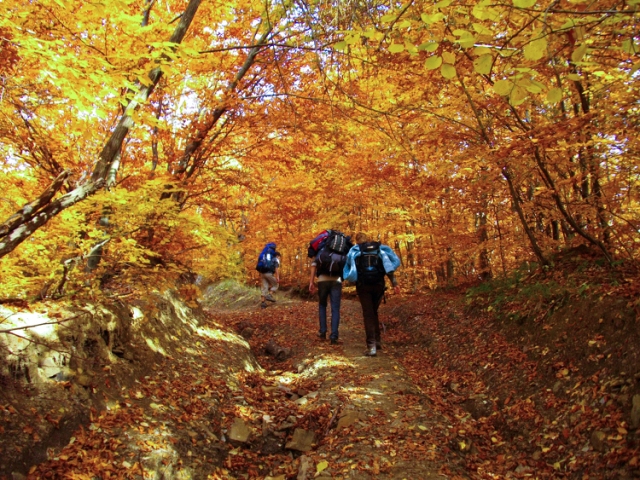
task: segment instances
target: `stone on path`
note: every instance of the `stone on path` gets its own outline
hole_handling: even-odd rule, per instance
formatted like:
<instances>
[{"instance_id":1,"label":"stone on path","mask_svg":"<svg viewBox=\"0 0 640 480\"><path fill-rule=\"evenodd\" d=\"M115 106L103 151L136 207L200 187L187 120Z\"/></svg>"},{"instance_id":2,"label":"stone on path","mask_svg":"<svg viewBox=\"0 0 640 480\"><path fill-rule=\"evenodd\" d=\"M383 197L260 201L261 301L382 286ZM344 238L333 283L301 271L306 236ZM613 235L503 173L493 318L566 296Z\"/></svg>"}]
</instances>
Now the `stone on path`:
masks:
<instances>
[{"instance_id":1,"label":"stone on path","mask_svg":"<svg viewBox=\"0 0 640 480\"><path fill-rule=\"evenodd\" d=\"M360 418L358 412L350 411L344 415L338 420L337 427L338 429L350 426L357 422Z\"/></svg>"},{"instance_id":2,"label":"stone on path","mask_svg":"<svg viewBox=\"0 0 640 480\"><path fill-rule=\"evenodd\" d=\"M315 435L314 433L300 428L296 428L293 435L292 439L285 446L286 450L287 449L295 450L305 452L310 451L315 440Z\"/></svg>"},{"instance_id":3,"label":"stone on path","mask_svg":"<svg viewBox=\"0 0 640 480\"><path fill-rule=\"evenodd\" d=\"M229 430L228 435L229 439L240 442L245 443L247 442L251 434L251 430L249 428L241 418L235 418Z\"/></svg>"},{"instance_id":4,"label":"stone on path","mask_svg":"<svg viewBox=\"0 0 640 480\"><path fill-rule=\"evenodd\" d=\"M313 462L311 458L304 455L300 456L300 465L297 477L297 480L308 480L312 476L313 470Z\"/></svg>"}]
</instances>

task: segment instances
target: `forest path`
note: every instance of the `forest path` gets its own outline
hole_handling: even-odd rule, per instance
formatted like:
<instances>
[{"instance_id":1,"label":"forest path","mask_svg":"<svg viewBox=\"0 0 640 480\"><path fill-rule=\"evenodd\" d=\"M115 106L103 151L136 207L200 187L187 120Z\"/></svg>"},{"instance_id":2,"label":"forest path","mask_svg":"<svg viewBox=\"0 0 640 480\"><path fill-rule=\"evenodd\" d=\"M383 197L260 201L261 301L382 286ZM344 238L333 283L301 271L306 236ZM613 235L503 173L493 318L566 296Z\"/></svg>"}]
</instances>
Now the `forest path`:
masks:
<instances>
[{"instance_id":1,"label":"forest path","mask_svg":"<svg viewBox=\"0 0 640 480\"><path fill-rule=\"evenodd\" d=\"M300 374L318 383L316 401L331 405L332 417L311 456L316 466L325 460L329 467L325 473L326 477L360 479L440 479L445 477L437 474L438 469L434 462L436 446L428 434L437 418L428 399L420 393L400 364L389 354L392 347L385 344L376 357L364 356L365 338L360 303L352 300L343 300L341 311L340 340L338 346L315 338L318 327L316 302L305 306L309 313L304 319L304 335L313 341L305 350L307 356L301 363L306 366ZM324 368L313 367L324 363Z\"/></svg>"}]
</instances>

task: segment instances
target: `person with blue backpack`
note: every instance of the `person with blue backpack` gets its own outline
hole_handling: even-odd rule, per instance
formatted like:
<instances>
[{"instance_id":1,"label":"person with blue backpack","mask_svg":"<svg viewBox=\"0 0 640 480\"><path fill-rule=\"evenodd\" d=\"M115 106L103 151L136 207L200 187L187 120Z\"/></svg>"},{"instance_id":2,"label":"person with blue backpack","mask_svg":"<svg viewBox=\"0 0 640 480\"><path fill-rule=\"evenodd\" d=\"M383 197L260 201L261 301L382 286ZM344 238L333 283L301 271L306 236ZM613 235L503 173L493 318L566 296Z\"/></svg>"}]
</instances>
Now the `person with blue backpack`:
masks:
<instances>
[{"instance_id":1,"label":"person with blue backpack","mask_svg":"<svg viewBox=\"0 0 640 480\"><path fill-rule=\"evenodd\" d=\"M378 309L386 291L385 277L389 278L396 294L400 294L400 288L394 274L401 263L398 257L390 247L374 241L370 241L365 233L357 233L356 238L356 244L349 252L343 272L344 281L356 282L356 292L360 301L363 313L367 349L364 353L365 356L376 356L378 351L382 348L378 313Z\"/></svg>"},{"instance_id":2,"label":"person with blue backpack","mask_svg":"<svg viewBox=\"0 0 640 480\"><path fill-rule=\"evenodd\" d=\"M258 258L256 269L260 273L261 279L261 308L267 308L266 301L277 302L272 294L278 289L279 281L279 271L281 254L276 251L276 244L272 242L266 244Z\"/></svg>"}]
</instances>

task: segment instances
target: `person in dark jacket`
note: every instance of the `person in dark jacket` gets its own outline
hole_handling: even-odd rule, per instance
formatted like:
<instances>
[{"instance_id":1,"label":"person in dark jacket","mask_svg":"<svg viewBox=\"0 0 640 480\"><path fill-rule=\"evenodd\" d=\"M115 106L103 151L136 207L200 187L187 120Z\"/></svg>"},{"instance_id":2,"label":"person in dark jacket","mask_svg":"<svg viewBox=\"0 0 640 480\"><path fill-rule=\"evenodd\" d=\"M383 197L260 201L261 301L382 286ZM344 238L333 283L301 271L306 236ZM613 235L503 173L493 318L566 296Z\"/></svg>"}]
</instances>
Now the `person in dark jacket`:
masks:
<instances>
[{"instance_id":1,"label":"person in dark jacket","mask_svg":"<svg viewBox=\"0 0 640 480\"><path fill-rule=\"evenodd\" d=\"M362 308L366 338L367 350L363 353L367 356L377 356L377 350L381 349L381 340L378 310L386 289L385 282L385 277L389 278L396 294L400 294L400 288L394 272L401 262L391 248L378 242L371 242L366 234L359 232L356 236L356 246L350 251L345 268L345 279L350 279L356 278L356 291Z\"/></svg>"}]
</instances>

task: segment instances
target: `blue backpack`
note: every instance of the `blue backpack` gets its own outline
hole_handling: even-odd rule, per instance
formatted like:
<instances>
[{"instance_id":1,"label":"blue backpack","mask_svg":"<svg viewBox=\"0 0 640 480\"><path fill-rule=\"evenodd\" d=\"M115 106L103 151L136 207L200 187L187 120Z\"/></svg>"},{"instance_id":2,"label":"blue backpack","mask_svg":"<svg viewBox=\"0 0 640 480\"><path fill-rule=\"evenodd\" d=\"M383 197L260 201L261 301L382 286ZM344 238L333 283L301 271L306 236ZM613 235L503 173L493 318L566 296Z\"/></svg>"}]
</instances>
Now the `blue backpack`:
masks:
<instances>
[{"instance_id":1,"label":"blue backpack","mask_svg":"<svg viewBox=\"0 0 640 480\"><path fill-rule=\"evenodd\" d=\"M274 273L276 269L277 265L277 261L275 255L276 244L271 242L266 244L259 256L258 261L256 266L256 270L261 273Z\"/></svg>"},{"instance_id":2,"label":"blue backpack","mask_svg":"<svg viewBox=\"0 0 640 480\"><path fill-rule=\"evenodd\" d=\"M375 284L384 283L385 271L382 260L379 253L381 244L378 242L367 242L360 245L361 255L355 259L357 274L357 281L365 284Z\"/></svg>"}]
</instances>

